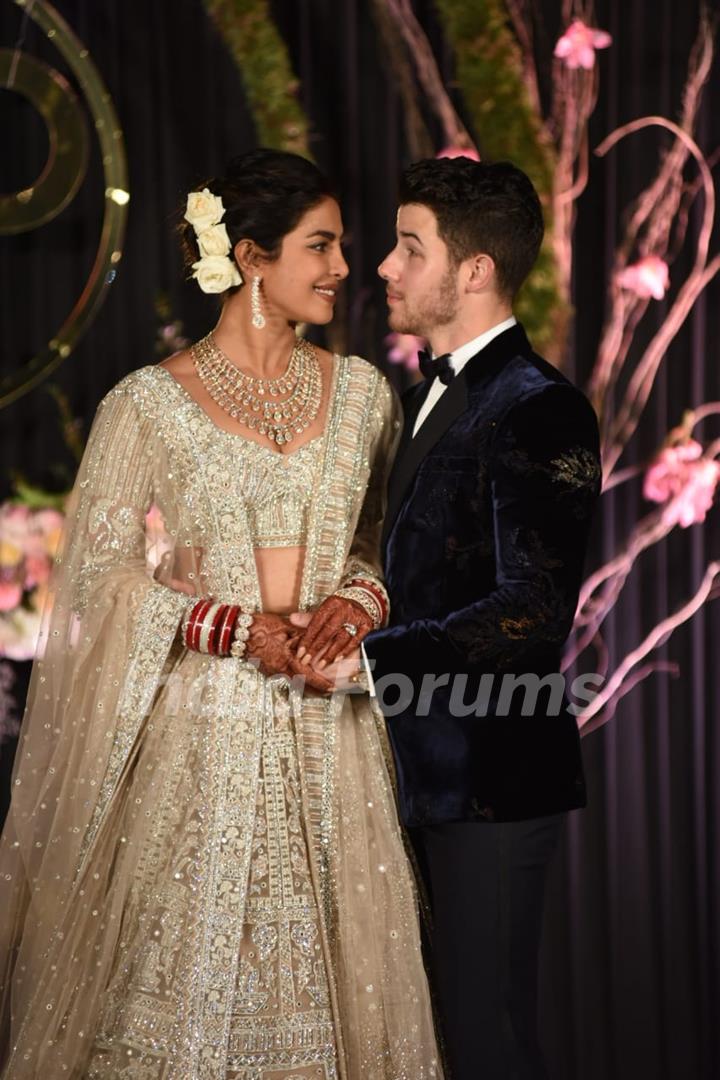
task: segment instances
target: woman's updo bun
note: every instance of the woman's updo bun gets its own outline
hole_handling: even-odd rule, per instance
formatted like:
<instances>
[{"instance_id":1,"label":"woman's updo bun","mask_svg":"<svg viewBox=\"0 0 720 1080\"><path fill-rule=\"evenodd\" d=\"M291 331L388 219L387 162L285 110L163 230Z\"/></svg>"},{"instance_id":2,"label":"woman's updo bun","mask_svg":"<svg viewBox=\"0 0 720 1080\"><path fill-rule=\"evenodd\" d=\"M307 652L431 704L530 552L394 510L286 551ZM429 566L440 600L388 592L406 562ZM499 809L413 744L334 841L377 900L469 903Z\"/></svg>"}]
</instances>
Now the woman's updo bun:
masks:
<instances>
[{"instance_id":1,"label":"woman's updo bun","mask_svg":"<svg viewBox=\"0 0 720 1080\"><path fill-rule=\"evenodd\" d=\"M252 239L271 259L278 258L283 238L295 228L306 212L334 193L328 180L312 162L294 153L260 148L231 159L223 175L203 181L195 190L209 189L211 193L221 198L225 211L222 222L226 227L232 250L241 239ZM179 226L180 240L184 262L189 274L200 257L195 231L184 219Z\"/></svg>"}]
</instances>

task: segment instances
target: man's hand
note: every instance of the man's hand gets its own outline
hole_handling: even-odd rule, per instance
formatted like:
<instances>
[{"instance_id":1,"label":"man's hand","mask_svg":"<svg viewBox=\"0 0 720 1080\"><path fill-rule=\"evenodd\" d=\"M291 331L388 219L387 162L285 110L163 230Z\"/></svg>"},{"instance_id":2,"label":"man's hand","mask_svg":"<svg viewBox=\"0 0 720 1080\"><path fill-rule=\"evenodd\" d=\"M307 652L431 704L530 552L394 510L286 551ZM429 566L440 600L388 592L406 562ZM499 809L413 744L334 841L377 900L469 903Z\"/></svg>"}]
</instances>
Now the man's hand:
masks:
<instances>
[{"instance_id":1,"label":"man's hand","mask_svg":"<svg viewBox=\"0 0 720 1080\"><path fill-rule=\"evenodd\" d=\"M340 691L367 690L366 686L359 682L359 678L363 674L364 668L361 657L360 649L356 649L345 657L327 665L321 668L321 675L332 684L333 690Z\"/></svg>"}]
</instances>

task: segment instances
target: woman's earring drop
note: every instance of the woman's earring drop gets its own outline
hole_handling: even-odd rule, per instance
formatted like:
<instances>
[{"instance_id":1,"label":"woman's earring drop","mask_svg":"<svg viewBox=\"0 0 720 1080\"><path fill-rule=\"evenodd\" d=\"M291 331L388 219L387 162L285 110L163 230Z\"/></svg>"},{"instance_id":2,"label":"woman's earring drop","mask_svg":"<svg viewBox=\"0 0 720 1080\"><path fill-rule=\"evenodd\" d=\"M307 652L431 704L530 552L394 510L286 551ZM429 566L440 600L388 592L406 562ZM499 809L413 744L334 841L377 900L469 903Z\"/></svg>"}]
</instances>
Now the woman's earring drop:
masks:
<instances>
[{"instance_id":1,"label":"woman's earring drop","mask_svg":"<svg viewBox=\"0 0 720 1080\"><path fill-rule=\"evenodd\" d=\"M251 300L252 324L256 329L260 330L265 327L266 321L262 311L261 300L261 284L262 278L259 276L254 276L252 280L251 291Z\"/></svg>"}]
</instances>

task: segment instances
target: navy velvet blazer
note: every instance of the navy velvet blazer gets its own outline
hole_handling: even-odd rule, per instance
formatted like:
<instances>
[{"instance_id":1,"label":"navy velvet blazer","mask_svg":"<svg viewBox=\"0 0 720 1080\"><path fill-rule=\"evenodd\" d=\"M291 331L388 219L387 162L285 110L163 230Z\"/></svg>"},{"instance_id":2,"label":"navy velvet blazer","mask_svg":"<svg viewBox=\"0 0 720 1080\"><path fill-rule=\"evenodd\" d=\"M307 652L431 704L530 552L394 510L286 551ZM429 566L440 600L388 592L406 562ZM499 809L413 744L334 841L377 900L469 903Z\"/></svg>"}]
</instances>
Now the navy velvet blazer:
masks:
<instances>
[{"instance_id":1,"label":"navy velvet blazer","mask_svg":"<svg viewBox=\"0 0 720 1080\"><path fill-rule=\"evenodd\" d=\"M411 430L430 383L414 387L404 396L405 428L390 482L384 535L386 580L392 605L390 627L367 636L365 647L385 712L397 769L401 816L407 825L460 821L509 821L548 815L584 805L586 796L576 721L547 685L523 699L522 684L509 701L507 684L502 699L502 676L558 676L563 648L574 618L592 512L601 487L597 419L587 399L558 371L534 353L519 324L502 333L470 361L452 381L413 439ZM421 682L428 673L439 677L436 688Z\"/></svg>"}]
</instances>

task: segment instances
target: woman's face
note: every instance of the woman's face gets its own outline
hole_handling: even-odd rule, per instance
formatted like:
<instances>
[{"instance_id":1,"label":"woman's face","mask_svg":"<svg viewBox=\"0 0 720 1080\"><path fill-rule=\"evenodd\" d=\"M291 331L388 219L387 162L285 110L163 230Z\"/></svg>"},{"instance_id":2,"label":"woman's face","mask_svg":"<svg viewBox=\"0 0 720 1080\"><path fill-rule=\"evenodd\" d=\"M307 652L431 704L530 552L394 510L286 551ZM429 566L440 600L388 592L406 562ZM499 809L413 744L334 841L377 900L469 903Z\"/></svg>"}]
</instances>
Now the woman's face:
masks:
<instances>
[{"instance_id":1,"label":"woman's face","mask_svg":"<svg viewBox=\"0 0 720 1080\"><path fill-rule=\"evenodd\" d=\"M297 227L284 237L278 259L273 262L263 262L257 271L262 277L262 302L265 316L278 317L292 323L326 324L332 320L336 297L342 282L348 275L348 267L341 249L343 226L339 206L333 198L328 197L304 214Z\"/></svg>"}]
</instances>

